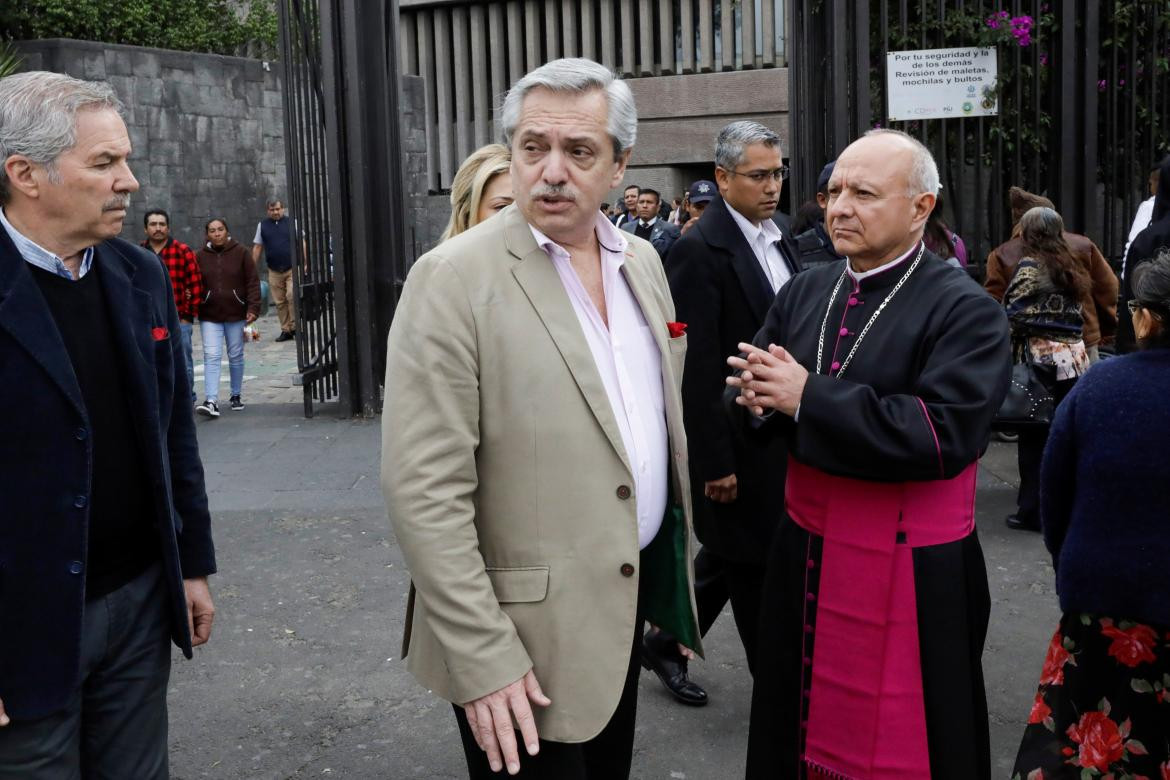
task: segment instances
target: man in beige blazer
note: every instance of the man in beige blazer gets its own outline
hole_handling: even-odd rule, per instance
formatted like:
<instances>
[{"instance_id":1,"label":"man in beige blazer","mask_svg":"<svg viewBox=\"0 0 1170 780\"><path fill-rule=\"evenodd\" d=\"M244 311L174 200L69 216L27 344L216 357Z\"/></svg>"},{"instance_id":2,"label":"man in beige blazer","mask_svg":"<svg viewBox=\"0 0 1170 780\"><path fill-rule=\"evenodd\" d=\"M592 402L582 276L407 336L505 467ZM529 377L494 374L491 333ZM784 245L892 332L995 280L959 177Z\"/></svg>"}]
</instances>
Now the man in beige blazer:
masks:
<instances>
[{"instance_id":1,"label":"man in beige blazer","mask_svg":"<svg viewBox=\"0 0 1170 780\"><path fill-rule=\"evenodd\" d=\"M632 753L638 671L637 646L645 620L669 629L687 647L701 651L693 598L690 493L679 387L686 343L658 256L649 243L616 229L597 209L606 192L620 184L635 139L637 116L630 90L603 67L586 59L564 59L545 64L519 80L505 98L500 122L511 151L515 204L421 257L410 272L389 336L383 427L382 483L389 513L413 580L404 645L408 666L422 684L454 704L471 777L488 777L502 769L527 777L628 778ZM516 725L527 754L521 764Z\"/></svg>"}]
</instances>

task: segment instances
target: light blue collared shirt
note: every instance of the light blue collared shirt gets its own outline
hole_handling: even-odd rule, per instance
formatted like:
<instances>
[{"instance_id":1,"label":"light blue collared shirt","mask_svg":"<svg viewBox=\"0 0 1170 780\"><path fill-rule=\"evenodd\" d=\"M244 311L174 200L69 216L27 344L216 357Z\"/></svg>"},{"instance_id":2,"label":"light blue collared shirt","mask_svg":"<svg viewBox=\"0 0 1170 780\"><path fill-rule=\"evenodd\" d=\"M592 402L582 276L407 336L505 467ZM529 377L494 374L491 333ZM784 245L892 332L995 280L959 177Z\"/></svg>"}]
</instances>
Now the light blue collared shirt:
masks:
<instances>
[{"instance_id":1,"label":"light blue collared shirt","mask_svg":"<svg viewBox=\"0 0 1170 780\"><path fill-rule=\"evenodd\" d=\"M73 276L66 267L62 259L37 244L23 235L12 226L5 216L2 208L0 208L0 223L9 235L22 257L29 263L49 272L68 279L73 280ZM89 247L83 253L78 275L79 280L90 270L94 254L94 247Z\"/></svg>"}]
</instances>

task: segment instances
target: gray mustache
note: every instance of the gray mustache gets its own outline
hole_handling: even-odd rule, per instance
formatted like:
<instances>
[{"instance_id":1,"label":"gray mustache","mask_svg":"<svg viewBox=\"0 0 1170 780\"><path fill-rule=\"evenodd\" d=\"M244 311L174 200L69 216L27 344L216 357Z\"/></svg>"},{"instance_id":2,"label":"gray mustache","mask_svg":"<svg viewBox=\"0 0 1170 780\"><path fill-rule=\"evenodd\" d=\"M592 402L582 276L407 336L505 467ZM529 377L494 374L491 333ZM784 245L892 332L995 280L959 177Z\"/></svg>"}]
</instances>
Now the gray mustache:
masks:
<instances>
[{"instance_id":1,"label":"gray mustache","mask_svg":"<svg viewBox=\"0 0 1170 780\"><path fill-rule=\"evenodd\" d=\"M530 193L530 198L535 199L550 197L562 198L571 201L576 201L578 196L574 190L564 185L543 185L533 189Z\"/></svg>"},{"instance_id":2,"label":"gray mustache","mask_svg":"<svg viewBox=\"0 0 1170 780\"><path fill-rule=\"evenodd\" d=\"M131 199L129 194L125 194L123 195L115 196L102 205L103 211L118 210L116 209L128 210Z\"/></svg>"}]
</instances>

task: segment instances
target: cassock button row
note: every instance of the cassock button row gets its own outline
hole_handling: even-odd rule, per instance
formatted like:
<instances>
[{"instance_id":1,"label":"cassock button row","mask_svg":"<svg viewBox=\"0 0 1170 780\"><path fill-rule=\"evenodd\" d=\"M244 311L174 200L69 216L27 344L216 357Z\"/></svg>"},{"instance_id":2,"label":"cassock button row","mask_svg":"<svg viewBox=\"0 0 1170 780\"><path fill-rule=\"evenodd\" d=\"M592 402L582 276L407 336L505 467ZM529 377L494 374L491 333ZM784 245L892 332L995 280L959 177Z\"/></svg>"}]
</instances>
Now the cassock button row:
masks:
<instances>
[{"instance_id":1,"label":"cassock button row","mask_svg":"<svg viewBox=\"0 0 1170 780\"><path fill-rule=\"evenodd\" d=\"M632 494L630 488L626 485L621 485L617 488L616 493L617 497L621 500L625 500L629 499Z\"/></svg>"},{"instance_id":2,"label":"cassock button row","mask_svg":"<svg viewBox=\"0 0 1170 780\"><path fill-rule=\"evenodd\" d=\"M803 657L803 662L806 667L812 665L812 659L809 657Z\"/></svg>"},{"instance_id":3,"label":"cassock button row","mask_svg":"<svg viewBox=\"0 0 1170 780\"><path fill-rule=\"evenodd\" d=\"M850 335L848 329L844 327L842 327L839 331L839 336L843 336L842 337Z\"/></svg>"},{"instance_id":4,"label":"cassock button row","mask_svg":"<svg viewBox=\"0 0 1170 780\"><path fill-rule=\"evenodd\" d=\"M624 563L620 568L621 576L628 577L632 577L635 571L635 569L633 565L629 563Z\"/></svg>"},{"instance_id":5,"label":"cassock button row","mask_svg":"<svg viewBox=\"0 0 1170 780\"><path fill-rule=\"evenodd\" d=\"M837 371L841 368L841 363L838 361L833 361L831 365L831 371Z\"/></svg>"},{"instance_id":6,"label":"cassock button row","mask_svg":"<svg viewBox=\"0 0 1170 780\"><path fill-rule=\"evenodd\" d=\"M815 561L811 558L807 560L807 569L811 569L815 568Z\"/></svg>"},{"instance_id":7,"label":"cassock button row","mask_svg":"<svg viewBox=\"0 0 1170 780\"><path fill-rule=\"evenodd\" d=\"M83 564L79 561L73 561L69 566L69 572L72 574L77 575L81 573L83 569Z\"/></svg>"},{"instance_id":8,"label":"cassock button row","mask_svg":"<svg viewBox=\"0 0 1170 780\"><path fill-rule=\"evenodd\" d=\"M851 296L848 300L848 306L852 307L857 306L859 302L858 298Z\"/></svg>"},{"instance_id":9,"label":"cassock button row","mask_svg":"<svg viewBox=\"0 0 1170 780\"><path fill-rule=\"evenodd\" d=\"M813 626L810 624L806 624L804 628L805 633L809 634L813 633Z\"/></svg>"},{"instance_id":10,"label":"cassock button row","mask_svg":"<svg viewBox=\"0 0 1170 780\"><path fill-rule=\"evenodd\" d=\"M75 507L80 509L84 508L87 504L87 497L84 495L77 495L73 503Z\"/></svg>"},{"instance_id":11,"label":"cassock button row","mask_svg":"<svg viewBox=\"0 0 1170 780\"><path fill-rule=\"evenodd\" d=\"M816 595L811 592L806 592L806 601L810 602L814 602L816 599Z\"/></svg>"},{"instance_id":12,"label":"cassock button row","mask_svg":"<svg viewBox=\"0 0 1170 780\"><path fill-rule=\"evenodd\" d=\"M87 438L88 434L87 429L80 427L75 430L75 438L79 441L83 441Z\"/></svg>"}]
</instances>

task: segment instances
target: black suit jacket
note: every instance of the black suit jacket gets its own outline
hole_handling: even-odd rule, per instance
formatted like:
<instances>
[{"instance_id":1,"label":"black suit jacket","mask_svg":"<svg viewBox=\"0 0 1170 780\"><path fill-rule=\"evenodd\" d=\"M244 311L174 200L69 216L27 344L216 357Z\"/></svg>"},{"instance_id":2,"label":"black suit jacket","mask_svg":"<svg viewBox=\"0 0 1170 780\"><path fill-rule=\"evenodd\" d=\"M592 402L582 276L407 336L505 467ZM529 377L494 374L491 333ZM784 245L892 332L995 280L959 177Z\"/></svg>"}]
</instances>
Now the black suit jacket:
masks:
<instances>
[{"instance_id":1,"label":"black suit jacket","mask_svg":"<svg viewBox=\"0 0 1170 780\"><path fill-rule=\"evenodd\" d=\"M762 563L774 528L783 511L783 489L786 457L783 441L762 436L757 440L733 423L723 404L724 380L731 373L726 358L739 352L739 342L750 342L762 325L774 296L759 262L722 198L714 198L697 223L674 244L665 264L678 320L687 324L688 344L682 386L685 425L688 438L696 533L706 548L728 559ZM739 498L731 504L718 504L704 497L704 483L736 474ZM793 274L799 271L798 251L784 221L776 220L783 233L782 249Z\"/></svg>"},{"instance_id":2,"label":"black suit jacket","mask_svg":"<svg viewBox=\"0 0 1170 780\"><path fill-rule=\"evenodd\" d=\"M85 578L86 544L93 451L89 419L101 411L87 409L62 337L28 265L0 226L0 377L0 407L6 414L0 421L0 699L13 718L36 719L62 708L75 686L78 674ZM216 570L203 470L198 451L176 309L168 275L154 254L117 238L95 246L94 267L101 266L102 284L117 342L126 355L127 387L136 418L135 431L153 487L162 565L168 591L172 638L189 658L191 651L182 578L208 575Z\"/></svg>"}]
</instances>

